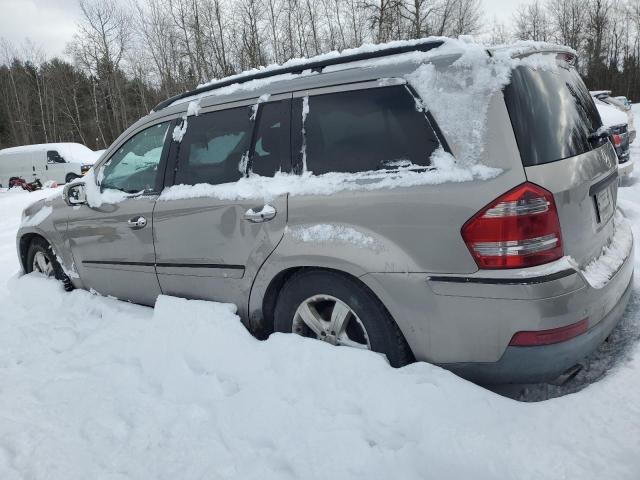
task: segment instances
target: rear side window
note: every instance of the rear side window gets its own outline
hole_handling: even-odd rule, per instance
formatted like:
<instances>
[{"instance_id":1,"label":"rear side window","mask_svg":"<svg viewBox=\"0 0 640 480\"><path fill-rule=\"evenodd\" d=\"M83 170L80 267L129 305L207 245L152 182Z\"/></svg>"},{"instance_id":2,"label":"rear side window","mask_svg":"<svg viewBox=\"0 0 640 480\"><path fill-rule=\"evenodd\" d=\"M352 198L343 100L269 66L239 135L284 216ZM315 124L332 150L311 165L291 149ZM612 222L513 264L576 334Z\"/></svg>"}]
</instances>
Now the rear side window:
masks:
<instances>
[{"instance_id":1,"label":"rear side window","mask_svg":"<svg viewBox=\"0 0 640 480\"><path fill-rule=\"evenodd\" d=\"M431 154L440 144L424 114L417 110L414 98L405 86L392 86L311 96L301 101L309 103L293 110L295 116L298 109L302 111L304 137L301 148L305 153L307 169L317 175L329 172L361 172L415 165L428 167Z\"/></svg>"},{"instance_id":2,"label":"rear side window","mask_svg":"<svg viewBox=\"0 0 640 480\"><path fill-rule=\"evenodd\" d=\"M504 97L519 148L523 166L530 166L552 162L587 152L600 145L590 143L589 135L597 130L602 124L596 108L587 88L574 68L570 67L561 67L553 71L540 69L536 70L523 66L513 69L511 82L504 90Z\"/></svg>"},{"instance_id":3,"label":"rear side window","mask_svg":"<svg viewBox=\"0 0 640 480\"><path fill-rule=\"evenodd\" d=\"M188 117L188 124L186 132L181 141L172 143L172 150L177 152L177 161L175 177L175 184L195 185L200 183L219 184L238 181L243 175L247 152L249 148L252 126L250 118L251 112L248 107L236 108Z\"/></svg>"}]
</instances>

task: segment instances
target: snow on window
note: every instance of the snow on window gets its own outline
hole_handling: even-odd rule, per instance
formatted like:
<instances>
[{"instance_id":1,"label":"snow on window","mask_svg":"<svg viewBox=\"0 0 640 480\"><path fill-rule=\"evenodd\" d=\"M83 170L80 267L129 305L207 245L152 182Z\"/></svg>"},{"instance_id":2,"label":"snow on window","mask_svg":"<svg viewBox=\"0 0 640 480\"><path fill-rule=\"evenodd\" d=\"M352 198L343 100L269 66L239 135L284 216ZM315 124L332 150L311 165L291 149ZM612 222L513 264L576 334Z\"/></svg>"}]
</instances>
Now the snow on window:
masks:
<instances>
[{"instance_id":1,"label":"snow on window","mask_svg":"<svg viewBox=\"0 0 640 480\"><path fill-rule=\"evenodd\" d=\"M509 62L498 61L488 55L483 48L469 45L460 57L451 64L424 63L406 77L409 82L419 95L426 109L430 111L448 140L458 148L458 158L465 164L476 164L482 159L487 133L487 114L489 103L493 94L500 91L510 80L511 66Z\"/></svg>"},{"instance_id":2,"label":"snow on window","mask_svg":"<svg viewBox=\"0 0 640 480\"><path fill-rule=\"evenodd\" d=\"M250 118L252 121L256 119L257 112L260 104L268 101L271 95L267 93L260 96L252 107L252 114Z\"/></svg>"},{"instance_id":3,"label":"snow on window","mask_svg":"<svg viewBox=\"0 0 640 480\"><path fill-rule=\"evenodd\" d=\"M423 167L418 171L412 168L400 168L392 170L379 170L355 173L343 173L333 172L315 176L309 172L298 175L277 172L274 177L265 177L253 174L234 182L216 185L207 184L187 185L177 185L166 188L158 199L162 201L190 198L211 197L224 200L255 199L271 200L283 194L296 195L329 195L342 191L366 191L423 185L438 184L449 182L463 182L478 179L484 180L496 177L502 170L482 165L460 166L453 156L440 148L431 157L432 167Z\"/></svg>"},{"instance_id":4,"label":"snow on window","mask_svg":"<svg viewBox=\"0 0 640 480\"><path fill-rule=\"evenodd\" d=\"M172 137L175 142L181 142L182 139L186 133L187 129L187 116L183 116L182 118L182 122L180 125L176 125L173 131Z\"/></svg>"},{"instance_id":5,"label":"snow on window","mask_svg":"<svg viewBox=\"0 0 640 480\"><path fill-rule=\"evenodd\" d=\"M240 173L245 174L246 174L249 158L249 153L245 151L242 155L238 165L238 169Z\"/></svg>"},{"instance_id":6,"label":"snow on window","mask_svg":"<svg viewBox=\"0 0 640 480\"><path fill-rule=\"evenodd\" d=\"M181 142L187 130L188 124L187 118L190 116L198 116L201 109L200 104L201 99L197 99L190 102L188 106L186 114L182 118L182 122L180 125L176 125L172 133L172 137L175 142Z\"/></svg>"},{"instance_id":7,"label":"snow on window","mask_svg":"<svg viewBox=\"0 0 640 480\"><path fill-rule=\"evenodd\" d=\"M132 196L131 195L119 190L105 188L102 192L99 185L96 181L94 169L91 169L83 178L73 183L83 183L85 186L85 192L87 203L90 207L97 208L105 204L114 204L119 203Z\"/></svg>"},{"instance_id":8,"label":"snow on window","mask_svg":"<svg viewBox=\"0 0 640 480\"><path fill-rule=\"evenodd\" d=\"M380 248L375 239L362 232L351 227L347 227L342 225L326 224L318 224L314 225L300 225L289 228L287 230L295 241L306 243L326 243L351 244L363 248L367 248L376 250Z\"/></svg>"}]
</instances>

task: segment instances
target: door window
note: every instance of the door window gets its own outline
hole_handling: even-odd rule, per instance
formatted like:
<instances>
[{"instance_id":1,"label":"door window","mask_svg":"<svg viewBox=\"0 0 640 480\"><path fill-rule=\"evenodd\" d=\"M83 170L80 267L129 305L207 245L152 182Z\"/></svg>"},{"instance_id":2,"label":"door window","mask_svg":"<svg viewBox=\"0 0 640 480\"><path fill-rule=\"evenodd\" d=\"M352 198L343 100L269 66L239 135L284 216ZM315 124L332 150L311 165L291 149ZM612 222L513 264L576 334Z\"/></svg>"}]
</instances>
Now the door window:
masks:
<instances>
[{"instance_id":1,"label":"door window","mask_svg":"<svg viewBox=\"0 0 640 480\"><path fill-rule=\"evenodd\" d=\"M55 151L51 150L53 151L47 151L47 163L49 164L62 163L66 163L65 159L58 153L60 152Z\"/></svg>"},{"instance_id":2,"label":"door window","mask_svg":"<svg viewBox=\"0 0 640 480\"><path fill-rule=\"evenodd\" d=\"M155 191L158 174L158 169L162 155L163 147L170 122L164 122L146 129L132 137L120 147L102 167L98 174L102 188L116 189L129 193L135 193L143 191Z\"/></svg>"},{"instance_id":3,"label":"door window","mask_svg":"<svg viewBox=\"0 0 640 480\"><path fill-rule=\"evenodd\" d=\"M245 174L252 127L253 123L250 119L251 111L249 107L242 107L202 114L196 117L189 117L187 129L181 141L173 143L172 151L176 151L177 162L175 178L175 184L195 185L200 183L217 184L235 182Z\"/></svg>"},{"instance_id":4,"label":"door window","mask_svg":"<svg viewBox=\"0 0 640 480\"><path fill-rule=\"evenodd\" d=\"M430 156L440 144L424 113L417 110L414 98L405 86L392 86L312 96L308 97L308 112L304 117L305 147L307 169L315 174L331 172L359 172L399 168L405 166L428 166Z\"/></svg>"},{"instance_id":5,"label":"door window","mask_svg":"<svg viewBox=\"0 0 640 480\"><path fill-rule=\"evenodd\" d=\"M284 101L279 101L261 104L257 119L255 142L249 168L251 172L258 175L271 177L281 169L282 162L289 157L289 127L288 120L289 116L288 109L289 103Z\"/></svg>"}]
</instances>

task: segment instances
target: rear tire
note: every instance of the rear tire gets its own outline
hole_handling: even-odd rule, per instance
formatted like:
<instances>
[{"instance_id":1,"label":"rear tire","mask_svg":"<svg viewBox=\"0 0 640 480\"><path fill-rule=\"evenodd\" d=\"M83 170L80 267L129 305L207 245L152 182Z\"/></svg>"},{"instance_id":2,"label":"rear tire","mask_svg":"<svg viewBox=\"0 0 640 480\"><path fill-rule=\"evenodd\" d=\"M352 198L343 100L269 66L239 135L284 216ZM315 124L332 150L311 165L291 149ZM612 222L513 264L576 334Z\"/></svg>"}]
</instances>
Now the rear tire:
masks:
<instances>
[{"instance_id":1,"label":"rear tire","mask_svg":"<svg viewBox=\"0 0 640 480\"><path fill-rule=\"evenodd\" d=\"M28 249L26 268L26 273L37 271L46 276L58 279L62 282L66 291L73 291L73 285L70 278L64 272L54 253L50 244L45 240L39 237L35 237L31 242Z\"/></svg>"},{"instance_id":2,"label":"rear tire","mask_svg":"<svg viewBox=\"0 0 640 480\"><path fill-rule=\"evenodd\" d=\"M304 336L321 339L335 345L343 345L372 350L386 355L391 366L400 367L412 362L413 357L402 333L383 305L367 287L358 281L338 272L319 270L303 270L293 275L284 285L278 297L274 314L274 331L300 334ZM339 331L335 331L333 319L340 317L340 311L345 312L343 321L339 323ZM309 311L317 319L310 322Z\"/></svg>"}]
</instances>

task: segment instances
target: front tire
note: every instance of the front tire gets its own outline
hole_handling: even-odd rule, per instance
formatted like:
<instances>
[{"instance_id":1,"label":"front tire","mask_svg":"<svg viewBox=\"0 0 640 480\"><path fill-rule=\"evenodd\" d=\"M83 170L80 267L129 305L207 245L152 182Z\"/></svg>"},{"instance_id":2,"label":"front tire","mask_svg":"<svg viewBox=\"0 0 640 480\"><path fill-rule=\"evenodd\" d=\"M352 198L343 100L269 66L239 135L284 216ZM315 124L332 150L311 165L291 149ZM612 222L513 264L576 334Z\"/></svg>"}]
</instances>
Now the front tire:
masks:
<instances>
[{"instance_id":1,"label":"front tire","mask_svg":"<svg viewBox=\"0 0 640 480\"><path fill-rule=\"evenodd\" d=\"M411 362L413 358L409 348L400 330L383 305L367 287L358 281L338 272L318 270L304 270L295 274L286 282L279 295L274 314L274 329L279 332L294 333L321 340L336 345L370 350L385 354L393 367L401 367Z\"/></svg>"},{"instance_id":2,"label":"front tire","mask_svg":"<svg viewBox=\"0 0 640 480\"><path fill-rule=\"evenodd\" d=\"M42 238L36 237L30 243L27 255L26 273L30 273L36 271L48 277L55 278L63 282L65 290L69 291L73 289L73 285L70 279L64 272L54 253L50 244Z\"/></svg>"}]
</instances>

